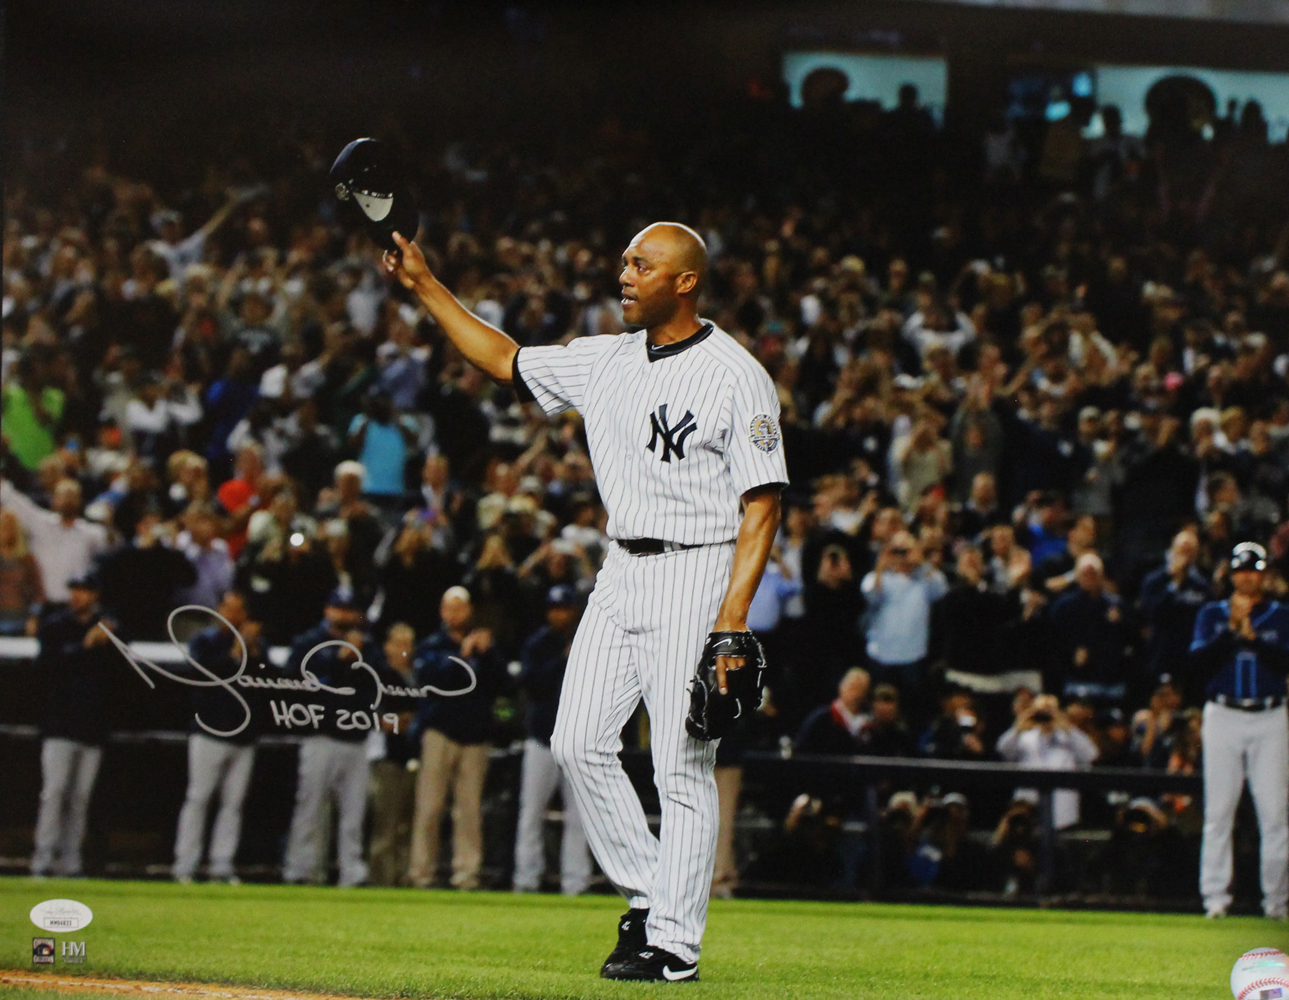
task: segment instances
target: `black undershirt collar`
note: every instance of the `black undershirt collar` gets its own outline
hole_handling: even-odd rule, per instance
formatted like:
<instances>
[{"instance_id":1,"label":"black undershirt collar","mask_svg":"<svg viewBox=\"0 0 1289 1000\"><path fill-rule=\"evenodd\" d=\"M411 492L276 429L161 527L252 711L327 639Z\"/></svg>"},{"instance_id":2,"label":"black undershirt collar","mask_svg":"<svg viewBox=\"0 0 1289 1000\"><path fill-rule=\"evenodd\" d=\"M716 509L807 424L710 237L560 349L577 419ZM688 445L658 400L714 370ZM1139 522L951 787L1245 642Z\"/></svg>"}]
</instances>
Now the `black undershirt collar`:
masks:
<instances>
[{"instance_id":1,"label":"black undershirt collar","mask_svg":"<svg viewBox=\"0 0 1289 1000\"><path fill-rule=\"evenodd\" d=\"M707 322L697 332L682 340L656 346L646 341L647 355L648 359L651 363L658 360L678 354L706 339L713 332L713 323Z\"/></svg>"}]
</instances>

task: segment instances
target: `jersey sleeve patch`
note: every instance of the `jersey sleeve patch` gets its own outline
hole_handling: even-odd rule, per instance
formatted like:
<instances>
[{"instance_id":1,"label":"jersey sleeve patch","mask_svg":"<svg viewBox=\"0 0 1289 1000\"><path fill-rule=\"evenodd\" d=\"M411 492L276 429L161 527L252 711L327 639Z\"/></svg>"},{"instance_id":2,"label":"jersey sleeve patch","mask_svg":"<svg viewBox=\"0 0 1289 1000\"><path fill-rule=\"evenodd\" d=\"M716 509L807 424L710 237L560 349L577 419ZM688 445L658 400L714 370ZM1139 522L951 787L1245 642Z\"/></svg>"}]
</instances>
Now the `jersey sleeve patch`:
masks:
<instances>
[{"instance_id":1,"label":"jersey sleeve patch","mask_svg":"<svg viewBox=\"0 0 1289 1000\"><path fill-rule=\"evenodd\" d=\"M761 413L754 416L750 422L748 435L750 443L759 450L768 454L776 450L780 443L780 433L776 422L769 414Z\"/></svg>"}]
</instances>

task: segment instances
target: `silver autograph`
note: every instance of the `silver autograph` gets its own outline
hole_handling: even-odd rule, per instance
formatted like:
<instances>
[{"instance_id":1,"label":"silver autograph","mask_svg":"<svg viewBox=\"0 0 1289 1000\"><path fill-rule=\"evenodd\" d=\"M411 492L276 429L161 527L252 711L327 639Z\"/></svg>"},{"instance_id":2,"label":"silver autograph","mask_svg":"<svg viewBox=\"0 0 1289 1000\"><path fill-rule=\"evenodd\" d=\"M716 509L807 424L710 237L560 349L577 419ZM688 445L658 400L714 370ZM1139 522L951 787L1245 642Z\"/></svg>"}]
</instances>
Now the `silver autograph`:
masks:
<instances>
[{"instance_id":1,"label":"silver autograph","mask_svg":"<svg viewBox=\"0 0 1289 1000\"><path fill-rule=\"evenodd\" d=\"M456 697L471 693L477 686L477 673L467 662L455 655L448 658L463 668L469 676L468 686L454 690L445 690L430 684L414 687L385 684L374 667L362 659L362 650L346 640L329 640L311 648L300 663L301 678L254 676L246 673L250 651L240 632L218 611L201 605L183 605L172 610L167 619L167 629L171 643L204 679L177 674L143 657L118 637L101 620L98 625L144 681L153 689L157 687L148 670L179 684L197 687L222 687L241 704L244 718L236 728L226 731L211 727L195 712L194 719L203 730L216 737L231 738L243 732L251 721L251 708L237 687L314 692L322 691L347 697L357 694L355 687L334 687L323 683L307 667L315 653L330 646L341 646L356 654L351 669L368 671L375 685L375 697L369 708L376 710L384 696L422 698L431 696ZM178 639L174 630L175 616L186 611L200 612L213 616L231 630L240 647L240 662L236 672L222 678L192 657L186 644Z\"/></svg>"}]
</instances>

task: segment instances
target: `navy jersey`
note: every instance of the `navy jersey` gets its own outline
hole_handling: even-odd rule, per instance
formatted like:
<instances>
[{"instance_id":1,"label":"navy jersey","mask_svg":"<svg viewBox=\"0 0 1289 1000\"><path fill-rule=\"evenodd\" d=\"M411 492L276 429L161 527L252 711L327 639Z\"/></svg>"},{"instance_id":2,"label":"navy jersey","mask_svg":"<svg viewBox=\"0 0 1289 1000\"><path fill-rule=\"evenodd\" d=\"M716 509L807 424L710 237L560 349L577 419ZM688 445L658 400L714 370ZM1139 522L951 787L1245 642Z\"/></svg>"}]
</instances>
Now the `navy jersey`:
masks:
<instances>
[{"instance_id":1,"label":"navy jersey","mask_svg":"<svg viewBox=\"0 0 1289 1000\"><path fill-rule=\"evenodd\" d=\"M1287 691L1286 672L1289 667L1289 608L1277 602L1264 599L1255 606L1249 618L1257 638L1251 641L1236 636L1229 628L1230 601L1210 602L1202 607L1196 620L1191 652L1200 665L1213 671L1205 689L1208 698L1220 696L1240 700L1284 697Z\"/></svg>"}]
</instances>

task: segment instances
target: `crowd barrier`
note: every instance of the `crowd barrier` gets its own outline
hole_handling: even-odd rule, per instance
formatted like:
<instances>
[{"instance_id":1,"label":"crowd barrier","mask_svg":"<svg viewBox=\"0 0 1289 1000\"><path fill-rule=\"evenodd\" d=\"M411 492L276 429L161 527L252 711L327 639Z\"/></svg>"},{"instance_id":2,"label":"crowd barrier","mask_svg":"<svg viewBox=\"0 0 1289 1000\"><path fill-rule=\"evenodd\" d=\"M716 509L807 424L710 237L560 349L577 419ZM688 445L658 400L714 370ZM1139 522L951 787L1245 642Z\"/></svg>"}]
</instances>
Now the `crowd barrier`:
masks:
<instances>
[{"instance_id":1,"label":"crowd barrier","mask_svg":"<svg viewBox=\"0 0 1289 1000\"><path fill-rule=\"evenodd\" d=\"M1198 776L1135 769L1099 768L1083 771L1058 771L1023 768L1013 764L858 756L842 757L781 752L749 752L743 756L745 788L750 785L790 791L823 786L854 794L864 805L860 821L847 823L847 832L865 839L868 851L868 892L881 894L883 845L880 820L886 794L895 788L944 791L1033 789L1037 792L1040 868L1037 889L1040 899L1052 893L1058 832L1053 824L1053 794L1055 790L1157 796L1167 793L1202 797L1202 779ZM125 756L117 782L128 776L128 768L146 760L148 767L165 771L166 796L155 785L152 803L181 796L187 756L178 752L149 756L148 747L172 746L177 752L189 734L179 728L132 728L113 732L108 743ZM24 756L31 772L20 779L13 768L0 784L0 795L10 816L34 819L35 795L39 781L36 725L0 723L0 737L16 752L6 755L15 766ZM272 778L274 804L289 810L274 825L289 817L290 786L294 783L294 748L301 737L284 733L261 736L258 744L281 762ZM488 782L501 799L499 830L510 825L516 801L509 777L517 777L522 744L496 748L492 753L497 782ZM38 641L28 638L0 638L0 662L29 664L39 651ZM649 754L643 750L626 750L623 758L643 797L652 792ZM130 643L132 651L161 665L183 662L183 651L169 643ZM155 844L164 845L170 835L165 828L165 809L157 808L157 818L146 825L156 827ZM751 824L763 833L779 825L772 815ZM289 649L277 646L269 654L274 662L285 662ZM261 845L261 868L274 850L271 842ZM656 799L646 807L656 822ZM115 797L137 801L130 792Z\"/></svg>"}]
</instances>

